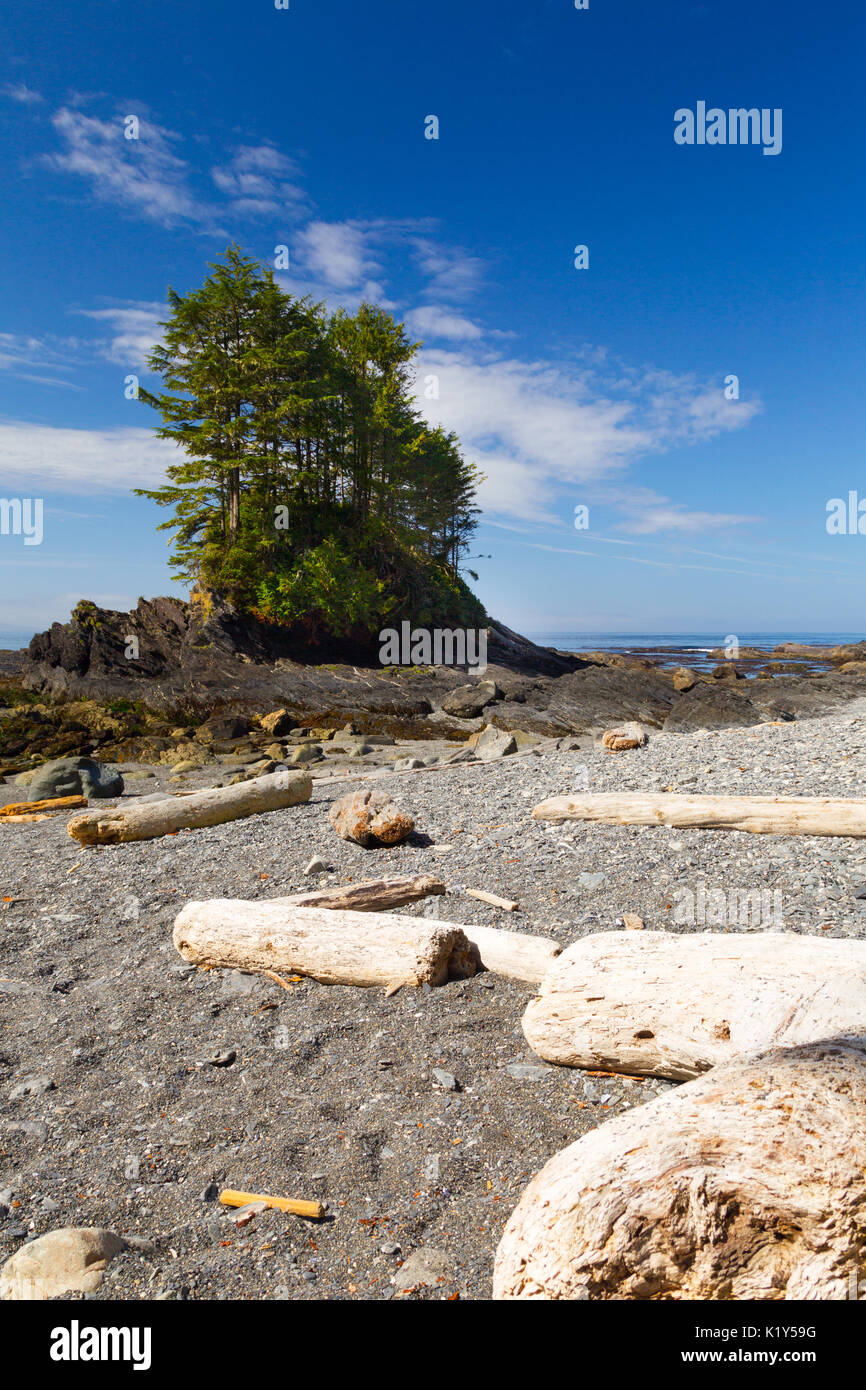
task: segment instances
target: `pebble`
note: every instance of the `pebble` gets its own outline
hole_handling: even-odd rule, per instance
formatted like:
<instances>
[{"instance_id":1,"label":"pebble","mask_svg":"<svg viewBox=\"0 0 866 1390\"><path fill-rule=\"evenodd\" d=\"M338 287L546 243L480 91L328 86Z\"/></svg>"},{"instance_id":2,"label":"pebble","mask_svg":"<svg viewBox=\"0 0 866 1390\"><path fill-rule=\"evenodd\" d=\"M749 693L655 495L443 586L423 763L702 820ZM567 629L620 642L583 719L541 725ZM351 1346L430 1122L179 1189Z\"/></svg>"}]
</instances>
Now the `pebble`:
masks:
<instances>
[{"instance_id":1,"label":"pebble","mask_svg":"<svg viewBox=\"0 0 866 1390\"><path fill-rule=\"evenodd\" d=\"M440 1068L433 1068L432 1073L434 1079L443 1090L450 1091L459 1091L459 1086L457 1080L453 1074Z\"/></svg>"}]
</instances>

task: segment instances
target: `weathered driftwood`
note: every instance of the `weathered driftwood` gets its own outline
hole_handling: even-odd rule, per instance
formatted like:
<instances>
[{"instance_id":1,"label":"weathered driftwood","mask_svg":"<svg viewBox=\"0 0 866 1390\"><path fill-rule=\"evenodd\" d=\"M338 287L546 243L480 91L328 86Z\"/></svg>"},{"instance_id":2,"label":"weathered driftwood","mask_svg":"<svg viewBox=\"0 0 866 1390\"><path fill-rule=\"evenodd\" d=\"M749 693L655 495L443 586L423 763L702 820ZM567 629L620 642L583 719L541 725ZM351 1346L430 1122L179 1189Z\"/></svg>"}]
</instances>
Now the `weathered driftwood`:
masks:
<instances>
[{"instance_id":1,"label":"weathered driftwood","mask_svg":"<svg viewBox=\"0 0 866 1390\"><path fill-rule=\"evenodd\" d=\"M646 931L636 933L625 930L593 935L575 943L560 955L542 979L540 992L524 1012L523 1029L530 1046L544 1060L568 1066L686 1079L744 1053L841 1037L866 1040L866 942L822 939L783 933L738 934L706 933L684 935Z\"/></svg>"},{"instance_id":2,"label":"weathered driftwood","mask_svg":"<svg viewBox=\"0 0 866 1390\"><path fill-rule=\"evenodd\" d=\"M570 819L625 824L727 829L769 834L866 837L866 800L824 798L705 796L665 793L627 793L613 792L553 797L533 809L533 818L558 822Z\"/></svg>"},{"instance_id":3,"label":"weathered driftwood","mask_svg":"<svg viewBox=\"0 0 866 1390\"><path fill-rule=\"evenodd\" d=\"M509 912L516 911L519 905L516 901L502 898L498 896L482 890L470 889L465 889L466 895L475 899Z\"/></svg>"},{"instance_id":4,"label":"weathered driftwood","mask_svg":"<svg viewBox=\"0 0 866 1390\"><path fill-rule=\"evenodd\" d=\"M397 877L306 892L268 900L275 903L315 906L326 908L360 911L385 911L403 906L430 896L446 894L446 886L442 881L431 875L419 875L412 877Z\"/></svg>"},{"instance_id":5,"label":"weathered driftwood","mask_svg":"<svg viewBox=\"0 0 866 1390\"><path fill-rule=\"evenodd\" d=\"M504 1230L495 1261L494 1298L505 1299L845 1300L866 1268L866 1129L862 1121L866 1099L866 1057L861 1049L826 1042L800 1048L780 1049L727 1064L657 1100L606 1122L555 1156L530 1183Z\"/></svg>"},{"instance_id":6,"label":"weathered driftwood","mask_svg":"<svg viewBox=\"0 0 866 1390\"><path fill-rule=\"evenodd\" d=\"M33 802L26 802L10 803L0 809L0 817L31 815L42 812L52 812L69 809L79 809L87 806L87 798L80 795L71 795L66 797L44 799Z\"/></svg>"},{"instance_id":7,"label":"weathered driftwood","mask_svg":"<svg viewBox=\"0 0 866 1390\"><path fill-rule=\"evenodd\" d=\"M537 985L544 979L549 968L559 955L562 948L553 940L545 937L471 924L463 926L463 930L469 939L479 950L482 965L487 970L515 980Z\"/></svg>"},{"instance_id":8,"label":"weathered driftwood","mask_svg":"<svg viewBox=\"0 0 866 1390\"><path fill-rule=\"evenodd\" d=\"M170 797L156 802L136 802L116 809L96 810L69 820L67 832L82 845L112 844L151 839L181 830L207 827L295 805L310 799L312 784L309 774L279 772L232 786L207 789L181 797Z\"/></svg>"},{"instance_id":9,"label":"weathered driftwood","mask_svg":"<svg viewBox=\"0 0 866 1390\"><path fill-rule=\"evenodd\" d=\"M323 983L368 986L443 984L449 979L470 977L478 971L478 953L458 926L409 916L352 912L280 903L214 900L188 903L175 921L173 941L183 958L195 964L258 971L292 972L314 978Z\"/></svg>"}]
</instances>

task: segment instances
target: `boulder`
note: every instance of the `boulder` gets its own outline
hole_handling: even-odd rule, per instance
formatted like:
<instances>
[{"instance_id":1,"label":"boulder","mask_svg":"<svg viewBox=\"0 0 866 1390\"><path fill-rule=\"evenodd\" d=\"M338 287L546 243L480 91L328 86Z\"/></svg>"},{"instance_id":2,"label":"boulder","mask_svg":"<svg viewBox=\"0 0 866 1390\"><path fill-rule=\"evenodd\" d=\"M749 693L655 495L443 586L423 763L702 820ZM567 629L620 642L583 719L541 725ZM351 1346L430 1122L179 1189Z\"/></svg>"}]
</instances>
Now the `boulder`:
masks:
<instances>
[{"instance_id":1,"label":"boulder","mask_svg":"<svg viewBox=\"0 0 866 1390\"><path fill-rule=\"evenodd\" d=\"M480 761L489 762L517 752L517 743L514 736L511 732L499 729L492 725L487 725L479 736L475 744L474 755Z\"/></svg>"},{"instance_id":2,"label":"boulder","mask_svg":"<svg viewBox=\"0 0 866 1390\"><path fill-rule=\"evenodd\" d=\"M717 729L750 726L763 722L765 715L757 709L749 697L732 688L725 682L702 683L679 697L665 720L664 727L665 732L682 732L700 729Z\"/></svg>"},{"instance_id":3,"label":"boulder","mask_svg":"<svg viewBox=\"0 0 866 1390\"><path fill-rule=\"evenodd\" d=\"M373 790L361 790L347 794L336 801L330 808L329 821L342 838L353 841L365 847L390 846L404 841L414 831L414 819L398 808L387 792L377 789Z\"/></svg>"},{"instance_id":4,"label":"boulder","mask_svg":"<svg viewBox=\"0 0 866 1390\"><path fill-rule=\"evenodd\" d=\"M23 1246L0 1269L0 1300L15 1301L45 1300L76 1292L91 1294L98 1288L108 1263L118 1254L127 1248L127 1241L110 1230L99 1228L62 1228L50 1232Z\"/></svg>"},{"instance_id":5,"label":"boulder","mask_svg":"<svg viewBox=\"0 0 866 1390\"><path fill-rule=\"evenodd\" d=\"M673 673L673 685L676 690L682 692L686 692L694 688L698 682L698 678L694 671L689 668L683 667L677 667Z\"/></svg>"},{"instance_id":6,"label":"boulder","mask_svg":"<svg viewBox=\"0 0 866 1390\"><path fill-rule=\"evenodd\" d=\"M634 749L643 746L646 742L646 735L641 725L635 722L630 722L620 727L606 731L602 736L602 745L609 751L617 752Z\"/></svg>"},{"instance_id":7,"label":"boulder","mask_svg":"<svg viewBox=\"0 0 866 1390\"><path fill-rule=\"evenodd\" d=\"M261 717L259 723L262 730L273 737L282 737L293 731L293 719L285 709L279 709Z\"/></svg>"},{"instance_id":8,"label":"boulder","mask_svg":"<svg viewBox=\"0 0 866 1390\"><path fill-rule=\"evenodd\" d=\"M444 712L456 717L467 718L477 717L486 706L501 698L501 691L494 681L482 680L456 688L443 698L441 707Z\"/></svg>"},{"instance_id":9,"label":"boulder","mask_svg":"<svg viewBox=\"0 0 866 1390\"><path fill-rule=\"evenodd\" d=\"M81 795L91 798L112 798L121 796L124 788L123 778L115 769L103 766L91 758L78 757L54 760L38 768L29 784L28 802L74 795Z\"/></svg>"},{"instance_id":10,"label":"boulder","mask_svg":"<svg viewBox=\"0 0 866 1390\"><path fill-rule=\"evenodd\" d=\"M300 765L322 760L324 756L321 745L313 743L302 743L294 748L287 761L292 765Z\"/></svg>"},{"instance_id":11,"label":"boulder","mask_svg":"<svg viewBox=\"0 0 866 1390\"><path fill-rule=\"evenodd\" d=\"M196 738L199 742L207 744L218 742L231 741L242 738L248 734L253 726L251 722L246 716L219 714L211 717L200 726L196 733Z\"/></svg>"}]
</instances>

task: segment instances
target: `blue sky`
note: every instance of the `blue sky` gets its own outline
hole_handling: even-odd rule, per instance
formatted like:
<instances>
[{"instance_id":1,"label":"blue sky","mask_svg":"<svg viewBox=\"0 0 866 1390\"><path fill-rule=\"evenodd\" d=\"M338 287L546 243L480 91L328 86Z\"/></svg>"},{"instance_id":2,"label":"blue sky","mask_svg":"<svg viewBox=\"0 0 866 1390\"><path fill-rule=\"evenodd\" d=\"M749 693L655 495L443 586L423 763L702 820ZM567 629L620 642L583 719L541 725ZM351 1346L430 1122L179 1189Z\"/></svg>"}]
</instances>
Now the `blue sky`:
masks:
<instances>
[{"instance_id":1,"label":"blue sky","mask_svg":"<svg viewBox=\"0 0 866 1390\"><path fill-rule=\"evenodd\" d=\"M169 578L162 512L129 492L158 478L170 447L152 440L152 412L124 396L124 377L142 368L168 288L191 289L230 239L266 262L280 243L291 249L287 288L353 307L365 296L387 305L421 340L419 402L429 418L456 430L485 475L477 591L491 613L523 631L859 631L866 537L826 533L827 500L866 487L863 459L864 103L860 100L865 22L861 5L593 1L580 12L571 0L443 0L423 6L400 0L291 0L287 11L266 0L101 0L66 6L31 0L5 15L0 74L0 238L0 496L45 498L43 544L0 534L0 629L41 629L85 596L116 608L180 588ZM759 145L677 145L674 112L706 106L782 109L782 152L768 157ZM124 140L126 116L139 117L139 140ZM589 529L574 530L576 505L589 507ZM574 268L574 246L589 247L589 268ZM424 139L427 116L439 116L439 140ZM739 377L739 400L725 398L725 377ZM428 375L439 377L439 399L423 397Z\"/></svg>"}]
</instances>

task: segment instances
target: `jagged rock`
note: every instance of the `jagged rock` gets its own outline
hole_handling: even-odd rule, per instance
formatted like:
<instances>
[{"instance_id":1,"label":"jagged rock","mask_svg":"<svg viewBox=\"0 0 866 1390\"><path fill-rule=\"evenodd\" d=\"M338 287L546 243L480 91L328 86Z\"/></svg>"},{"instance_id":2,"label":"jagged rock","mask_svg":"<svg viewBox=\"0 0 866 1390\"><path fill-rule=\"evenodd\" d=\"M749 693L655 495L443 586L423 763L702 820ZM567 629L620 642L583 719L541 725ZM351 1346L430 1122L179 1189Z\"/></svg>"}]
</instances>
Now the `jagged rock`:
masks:
<instances>
[{"instance_id":1,"label":"jagged rock","mask_svg":"<svg viewBox=\"0 0 866 1390\"><path fill-rule=\"evenodd\" d=\"M517 744L514 735L510 732L499 729L492 725L487 725L478 737L474 749L474 755L479 761L488 762L517 752Z\"/></svg>"},{"instance_id":2,"label":"jagged rock","mask_svg":"<svg viewBox=\"0 0 866 1390\"><path fill-rule=\"evenodd\" d=\"M264 732L275 737L281 737L293 732L293 718L284 708L272 712L261 717L259 721L260 726Z\"/></svg>"},{"instance_id":3,"label":"jagged rock","mask_svg":"<svg viewBox=\"0 0 866 1390\"><path fill-rule=\"evenodd\" d=\"M713 668L710 672L711 678L718 681L725 681L734 682L746 679L744 674L738 670L736 666L730 661L726 661Z\"/></svg>"},{"instance_id":4,"label":"jagged rock","mask_svg":"<svg viewBox=\"0 0 866 1390\"><path fill-rule=\"evenodd\" d=\"M394 845L406 839L414 829L414 819L399 809L388 793L381 789L371 790L360 790L343 796L330 807L329 822L342 838L353 841L365 847L380 845Z\"/></svg>"},{"instance_id":5,"label":"jagged rock","mask_svg":"<svg viewBox=\"0 0 866 1390\"><path fill-rule=\"evenodd\" d=\"M686 692L694 688L698 682L698 678L694 671L686 667L677 667L673 673L673 683L675 690L682 692Z\"/></svg>"},{"instance_id":6,"label":"jagged rock","mask_svg":"<svg viewBox=\"0 0 866 1390\"><path fill-rule=\"evenodd\" d=\"M462 718L472 718L478 716L486 706L501 698L501 691L494 681L482 680L453 689L442 701L442 709L445 713Z\"/></svg>"},{"instance_id":7,"label":"jagged rock","mask_svg":"<svg viewBox=\"0 0 866 1390\"><path fill-rule=\"evenodd\" d=\"M73 795L83 795L89 798L112 798L121 796L124 788L123 778L115 769L102 766L91 758L79 757L55 760L39 767L29 784L28 797L29 802Z\"/></svg>"},{"instance_id":8,"label":"jagged rock","mask_svg":"<svg viewBox=\"0 0 866 1390\"><path fill-rule=\"evenodd\" d=\"M203 723L196 732L196 739L200 742L206 744L224 741L230 741L242 738L248 734L252 727L251 720L241 715L232 715L216 714Z\"/></svg>"},{"instance_id":9,"label":"jagged rock","mask_svg":"<svg viewBox=\"0 0 866 1390\"><path fill-rule=\"evenodd\" d=\"M726 683L702 683L692 690L680 696L668 715L664 725L665 732L674 732L698 729L716 729L754 725L762 722L765 716L757 709L748 696L728 687Z\"/></svg>"}]
</instances>

